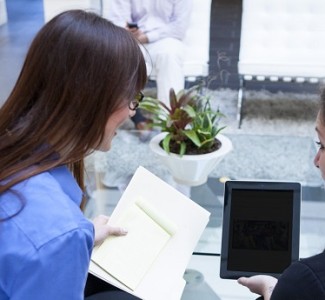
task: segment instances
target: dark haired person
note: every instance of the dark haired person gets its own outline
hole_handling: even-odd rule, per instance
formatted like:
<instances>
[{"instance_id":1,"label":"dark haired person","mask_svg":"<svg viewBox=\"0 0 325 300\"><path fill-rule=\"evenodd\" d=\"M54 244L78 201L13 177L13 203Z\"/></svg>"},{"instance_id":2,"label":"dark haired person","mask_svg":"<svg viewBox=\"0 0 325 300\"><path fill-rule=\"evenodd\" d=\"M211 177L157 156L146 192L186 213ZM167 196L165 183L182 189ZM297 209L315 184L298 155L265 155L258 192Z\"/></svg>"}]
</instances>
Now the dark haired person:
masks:
<instances>
[{"instance_id":1,"label":"dark haired person","mask_svg":"<svg viewBox=\"0 0 325 300\"><path fill-rule=\"evenodd\" d=\"M264 300L306 300L325 299L325 252L324 252L317 255L297 261L288 267L280 277L279 280L273 277L265 275L258 275L250 277L242 277L238 279L239 283L245 286L255 293L263 296ZM325 180L325 87L322 92L319 112L316 121L316 131L319 140L317 143L319 149L314 159L314 164L320 171L323 179Z\"/></svg>"},{"instance_id":2,"label":"dark haired person","mask_svg":"<svg viewBox=\"0 0 325 300\"><path fill-rule=\"evenodd\" d=\"M145 62L137 42L130 33L95 14L77 10L63 12L44 25L32 42L19 77L9 97L0 110L0 299L49 299L84 299L84 291L92 249L95 243L101 241L110 234L122 235L126 233L123 229L107 226L107 217L101 216L92 223L85 218L80 208L83 196L83 159L94 150L108 151L117 129L125 120L134 114L140 99L138 95L145 85L147 79Z\"/></svg>"}]
</instances>

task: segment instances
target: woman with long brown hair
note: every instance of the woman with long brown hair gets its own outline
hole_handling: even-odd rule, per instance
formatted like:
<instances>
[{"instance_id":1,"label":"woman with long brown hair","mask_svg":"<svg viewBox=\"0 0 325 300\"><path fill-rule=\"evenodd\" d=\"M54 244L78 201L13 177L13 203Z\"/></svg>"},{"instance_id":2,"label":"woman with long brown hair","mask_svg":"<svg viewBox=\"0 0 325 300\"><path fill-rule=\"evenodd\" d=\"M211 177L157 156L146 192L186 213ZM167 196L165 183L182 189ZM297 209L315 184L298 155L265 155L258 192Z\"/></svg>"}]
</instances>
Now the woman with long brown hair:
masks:
<instances>
[{"instance_id":1,"label":"woman with long brown hair","mask_svg":"<svg viewBox=\"0 0 325 300\"><path fill-rule=\"evenodd\" d=\"M144 59L136 41L126 30L118 27L95 14L77 10L63 12L44 25L33 41L27 54L22 70L11 94L0 110L0 294L0 299L83 299L83 291L87 276L90 257L94 243L110 234L125 234L122 229L107 226L102 218L94 224L84 217L80 208L83 196L83 158L95 150L108 151L116 130L128 117L133 115L141 96L140 91L146 83L147 77Z\"/></svg>"}]
</instances>

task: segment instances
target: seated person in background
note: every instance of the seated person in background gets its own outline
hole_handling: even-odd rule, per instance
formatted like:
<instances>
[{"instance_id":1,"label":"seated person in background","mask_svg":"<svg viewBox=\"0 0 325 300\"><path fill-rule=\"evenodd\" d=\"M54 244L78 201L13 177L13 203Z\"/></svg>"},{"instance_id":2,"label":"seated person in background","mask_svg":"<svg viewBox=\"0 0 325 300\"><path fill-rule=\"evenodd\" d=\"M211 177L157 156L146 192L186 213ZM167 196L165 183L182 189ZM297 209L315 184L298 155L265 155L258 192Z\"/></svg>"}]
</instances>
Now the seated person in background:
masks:
<instances>
[{"instance_id":1,"label":"seated person in background","mask_svg":"<svg viewBox=\"0 0 325 300\"><path fill-rule=\"evenodd\" d=\"M263 296L265 300L306 300L325 299L325 252L308 258L299 260L287 268L278 280L273 277L265 275L260 275L249 277L242 277L238 279L239 283L245 286L255 293ZM316 122L316 130L319 140L317 143L319 149L314 159L315 166L320 169L322 177L325 181L325 87L322 92L319 111Z\"/></svg>"},{"instance_id":2,"label":"seated person in background","mask_svg":"<svg viewBox=\"0 0 325 300\"><path fill-rule=\"evenodd\" d=\"M146 60L148 65L152 65L156 72L157 94L157 98L165 103L169 106L169 89L173 87L176 93L183 89L185 84L183 69L184 46L183 41L187 29L189 24L192 7L192 0L109 0L108 8L106 17L114 23L130 31L144 47L143 52L145 56L149 55Z\"/></svg>"},{"instance_id":3,"label":"seated person in background","mask_svg":"<svg viewBox=\"0 0 325 300\"><path fill-rule=\"evenodd\" d=\"M80 208L84 192L83 178L84 174L83 158L95 150L108 151L118 128L125 120L134 115L138 103L137 96L146 84L147 78L145 61L137 41L128 32L95 14L79 10L71 10L58 15L44 25L32 42L19 77L10 95L0 110L0 296L1 300L15 299L48 300L84 300L84 290L87 278L91 254L95 243L101 242L109 235L125 235L126 231L121 228L106 225L108 217L102 216L91 222L85 218ZM111 299L135 299L135 297L119 290L111 291ZM87 296L97 292L98 284L85 292Z\"/></svg>"}]
</instances>

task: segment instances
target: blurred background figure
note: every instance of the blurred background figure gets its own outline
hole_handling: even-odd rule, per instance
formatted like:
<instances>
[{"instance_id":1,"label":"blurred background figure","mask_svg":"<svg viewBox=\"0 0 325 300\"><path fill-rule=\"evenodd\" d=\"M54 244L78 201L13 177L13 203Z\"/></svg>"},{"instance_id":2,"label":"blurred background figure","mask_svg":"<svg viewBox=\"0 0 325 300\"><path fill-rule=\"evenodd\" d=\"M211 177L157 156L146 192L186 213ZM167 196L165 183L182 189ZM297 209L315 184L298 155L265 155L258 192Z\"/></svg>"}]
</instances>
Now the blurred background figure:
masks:
<instances>
[{"instance_id":1,"label":"blurred background figure","mask_svg":"<svg viewBox=\"0 0 325 300\"><path fill-rule=\"evenodd\" d=\"M168 105L169 103L169 92L170 88L174 88L177 93L184 88L185 83L183 69L184 46L183 41L187 29L189 24L192 7L192 0L108 0L104 0L109 2L108 9L104 16L117 25L125 28L133 34L144 47L143 52L145 56L149 75L154 71L157 87L157 98Z\"/></svg>"}]
</instances>

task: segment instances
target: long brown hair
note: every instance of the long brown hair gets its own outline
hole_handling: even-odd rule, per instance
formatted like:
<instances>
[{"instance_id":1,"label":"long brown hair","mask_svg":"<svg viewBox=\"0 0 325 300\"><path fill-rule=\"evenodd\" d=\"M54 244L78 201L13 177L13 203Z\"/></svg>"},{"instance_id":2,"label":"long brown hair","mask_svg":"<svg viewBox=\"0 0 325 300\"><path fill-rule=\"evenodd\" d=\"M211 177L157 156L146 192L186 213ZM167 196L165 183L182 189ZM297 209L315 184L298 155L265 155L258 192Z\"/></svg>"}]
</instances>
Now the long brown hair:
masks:
<instances>
[{"instance_id":1,"label":"long brown hair","mask_svg":"<svg viewBox=\"0 0 325 300\"><path fill-rule=\"evenodd\" d=\"M34 39L28 52L22 69L13 91L0 110L0 193L4 192L20 181L57 166L67 164L73 172L78 182L83 188L83 158L99 145L103 138L105 125L111 114L132 99L145 85L147 78L145 62L137 42L125 29L116 26L98 15L80 10L72 10L60 14L44 25Z\"/></svg>"}]
</instances>

